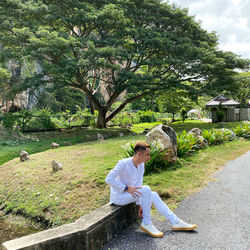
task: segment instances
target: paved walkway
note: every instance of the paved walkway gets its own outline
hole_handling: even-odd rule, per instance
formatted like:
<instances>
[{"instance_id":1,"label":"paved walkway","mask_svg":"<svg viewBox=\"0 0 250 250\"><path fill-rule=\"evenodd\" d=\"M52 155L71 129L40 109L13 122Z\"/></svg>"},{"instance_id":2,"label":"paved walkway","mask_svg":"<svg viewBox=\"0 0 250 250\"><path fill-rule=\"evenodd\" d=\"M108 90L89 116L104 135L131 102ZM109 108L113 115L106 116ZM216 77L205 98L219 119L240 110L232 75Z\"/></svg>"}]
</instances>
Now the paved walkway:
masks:
<instances>
[{"instance_id":1,"label":"paved walkway","mask_svg":"<svg viewBox=\"0 0 250 250\"><path fill-rule=\"evenodd\" d=\"M153 222L158 228L164 232L164 238L152 238L139 229L137 225L132 226L118 237L104 247L103 250L111 249L128 250L142 250L169 249L194 250L213 249L230 249L241 250L250 249L250 150L249 152L233 161L228 162L226 166L215 174L215 178L219 181L210 183L205 189L183 201L175 211L178 216L191 223L195 223L199 226L195 232L173 232L169 222L159 220L157 217L153 217Z\"/></svg>"}]
</instances>

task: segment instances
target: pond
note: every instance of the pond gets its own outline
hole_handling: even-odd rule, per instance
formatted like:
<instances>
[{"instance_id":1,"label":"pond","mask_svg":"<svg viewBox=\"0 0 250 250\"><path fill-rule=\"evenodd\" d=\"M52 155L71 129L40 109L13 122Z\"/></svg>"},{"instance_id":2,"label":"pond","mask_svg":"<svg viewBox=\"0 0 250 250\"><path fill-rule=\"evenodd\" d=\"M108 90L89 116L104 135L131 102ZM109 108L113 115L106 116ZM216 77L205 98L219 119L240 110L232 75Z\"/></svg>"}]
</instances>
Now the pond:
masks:
<instances>
[{"instance_id":1,"label":"pond","mask_svg":"<svg viewBox=\"0 0 250 250\"><path fill-rule=\"evenodd\" d=\"M42 229L37 226L33 225L24 218L20 216L15 216L9 215L7 216L3 214L4 213L0 211L0 249L3 242L7 241L37 232L42 231Z\"/></svg>"}]
</instances>

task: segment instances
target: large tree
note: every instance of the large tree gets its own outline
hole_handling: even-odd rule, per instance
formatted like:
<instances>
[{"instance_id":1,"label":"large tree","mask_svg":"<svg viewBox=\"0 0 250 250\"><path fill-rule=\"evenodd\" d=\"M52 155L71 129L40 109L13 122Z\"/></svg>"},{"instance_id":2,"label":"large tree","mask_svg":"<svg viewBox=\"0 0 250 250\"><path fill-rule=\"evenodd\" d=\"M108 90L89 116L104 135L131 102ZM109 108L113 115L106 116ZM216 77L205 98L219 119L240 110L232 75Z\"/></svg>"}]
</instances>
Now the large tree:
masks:
<instances>
[{"instance_id":1,"label":"large tree","mask_svg":"<svg viewBox=\"0 0 250 250\"><path fill-rule=\"evenodd\" d=\"M238 87L233 93L232 95L235 100L239 101L242 107L244 108L249 106L250 94L250 72L243 72L236 76L235 80L236 80Z\"/></svg>"},{"instance_id":2,"label":"large tree","mask_svg":"<svg viewBox=\"0 0 250 250\"><path fill-rule=\"evenodd\" d=\"M219 86L223 88L225 83L229 84L233 74L233 69L237 67L241 68L245 65L245 61L238 58L233 54L229 55L217 50L217 39L215 33L209 33L202 29L193 17L189 16L187 10L155 0L14 0L0 0L0 42L3 46L2 57L14 58L22 63L26 60L34 60L40 63L43 70L36 74L23 80L16 91L44 84L53 83L57 88L66 87L73 88L83 92L87 95L91 107L98 110L98 127L102 127L129 103L154 92L172 87L184 87L191 93L213 89ZM124 95L121 105L115 110L110 112L111 106L122 93Z\"/></svg>"}]
</instances>

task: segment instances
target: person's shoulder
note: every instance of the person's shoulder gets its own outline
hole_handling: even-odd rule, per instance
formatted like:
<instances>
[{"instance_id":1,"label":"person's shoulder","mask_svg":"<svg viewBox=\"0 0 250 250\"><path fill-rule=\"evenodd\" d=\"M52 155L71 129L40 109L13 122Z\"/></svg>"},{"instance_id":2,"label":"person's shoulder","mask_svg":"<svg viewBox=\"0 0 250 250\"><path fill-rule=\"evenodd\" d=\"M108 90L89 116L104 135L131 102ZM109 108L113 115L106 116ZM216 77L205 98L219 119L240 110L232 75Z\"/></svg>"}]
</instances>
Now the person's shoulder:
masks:
<instances>
[{"instance_id":1,"label":"person's shoulder","mask_svg":"<svg viewBox=\"0 0 250 250\"><path fill-rule=\"evenodd\" d=\"M130 161L131 158L126 158L119 160L117 163L118 166L124 167L128 165Z\"/></svg>"},{"instance_id":2,"label":"person's shoulder","mask_svg":"<svg viewBox=\"0 0 250 250\"><path fill-rule=\"evenodd\" d=\"M120 160L119 160L117 164L124 165L128 163L130 163L128 162L132 159L130 158L124 158Z\"/></svg>"}]
</instances>

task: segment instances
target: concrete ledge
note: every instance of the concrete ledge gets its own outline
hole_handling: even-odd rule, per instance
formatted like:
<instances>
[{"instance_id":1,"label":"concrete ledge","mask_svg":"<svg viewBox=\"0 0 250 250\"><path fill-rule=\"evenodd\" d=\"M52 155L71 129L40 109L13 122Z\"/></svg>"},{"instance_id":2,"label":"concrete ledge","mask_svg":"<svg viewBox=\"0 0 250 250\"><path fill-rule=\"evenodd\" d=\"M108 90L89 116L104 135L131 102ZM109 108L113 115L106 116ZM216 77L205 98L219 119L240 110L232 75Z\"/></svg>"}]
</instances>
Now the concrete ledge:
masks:
<instances>
[{"instance_id":1,"label":"concrete ledge","mask_svg":"<svg viewBox=\"0 0 250 250\"><path fill-rule=\"evenodd\" d=\"M123 207L107 204L87 214L79 219L74 223L63 225L59 227L51 229L3 243L3 249L8 250L82 250L84 249L89 250L100 249L105 244L125 229L137 221L138 217L138 208L134 202Z\"/></svg>"}]
</instances>

